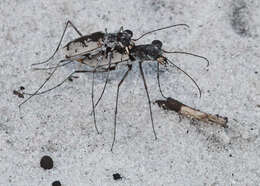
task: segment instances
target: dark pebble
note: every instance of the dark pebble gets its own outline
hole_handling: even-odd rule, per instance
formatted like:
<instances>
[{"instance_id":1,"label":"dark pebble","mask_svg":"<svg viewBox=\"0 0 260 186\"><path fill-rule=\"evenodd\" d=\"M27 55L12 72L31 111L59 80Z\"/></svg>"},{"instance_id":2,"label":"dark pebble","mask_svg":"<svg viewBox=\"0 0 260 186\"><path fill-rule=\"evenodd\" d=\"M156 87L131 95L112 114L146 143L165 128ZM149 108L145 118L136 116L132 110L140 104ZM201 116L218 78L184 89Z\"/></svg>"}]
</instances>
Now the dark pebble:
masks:
<instances>
[{"instance_id":1,"label":"dark pebble","mask_svg":"<svg viewBox=\"0 0 260 186\"><path fill-rule=\"evenodd\" d=\"M52 169L53 167L53 161L51 157L49 156L43 156L40 162L40 166L44 169Z\"/></svg>"},{"instance_id":2,"label":"dark pebble","mask_svg":"<svg viewBox=\"0 0 260 186\"><path fill-rule=\"evenodd\" d=\"M52 186L61 186L61 185L60 181L54 181L52 184Z\"/></svg>"},{"instance_id":3,"label":"dark pebble","mask_svg":"<svg viewBox=\"0 0 260 186\"><path fill-rule=\"evenodd\" d=\"M119 173L115 173L114 175L113 173L113 179L116 180L122 179L121 175Z\"/></svg>"},{"instance_id":4,"label":"dark pebble","mask_svg":"<svg viewBox=\"0 0 260 186\"><path fill-rule=\"evenodd\" d=\"M24 98L24 95L18 91L14 90L13 89L13 94L18 96L20 98Z\"/></svg>"}]
</instances>

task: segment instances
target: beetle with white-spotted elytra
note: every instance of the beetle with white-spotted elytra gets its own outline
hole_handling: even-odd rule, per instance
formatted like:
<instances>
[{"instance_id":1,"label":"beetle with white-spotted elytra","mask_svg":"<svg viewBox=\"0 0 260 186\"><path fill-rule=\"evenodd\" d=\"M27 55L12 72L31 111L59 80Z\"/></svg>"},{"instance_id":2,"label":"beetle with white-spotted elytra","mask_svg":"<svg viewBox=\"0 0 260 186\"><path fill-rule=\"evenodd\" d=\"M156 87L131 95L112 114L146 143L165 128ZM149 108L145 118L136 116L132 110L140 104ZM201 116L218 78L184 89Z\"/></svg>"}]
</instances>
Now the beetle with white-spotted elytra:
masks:
<instances>
[{"instance_id":1,"label":"beetle with white-spotted elytra","mask_svg":"<svg viewBox=\"0 0 260 186\"><path fill-rule=\"evenodd\" d=\"M145 45L135 45L135 41L139 40L144 36L153 32L166 29L173 27L180 26L189 27L185 24L179 24L161 28L145 33L137 39L132 39L133 34L131 30L125 30L121 27L119 31L115 33L108 33L105 29L105 32L97 32L83 36L73 24L69 21L68 21L62 35L58 45L52 56L45 61L33 64L33 66L47 63L52 59L59 49L68 26L70 24L80 36L80 37L69 42L62 48L66 58L60 61L56 66L45 68L34 68L40 70L54 69L49 76L39 88L33 93L22 93L30 96L20 104L19 108L26 102L34 96L42 94L61 86L66 80L70 78L76 73L93 73L91 98L92 100L92 110L95 127L99 134L99 131L96 124L95 109L104 94L111 70L115 70L118 64L126 64L128 68L120 82L118 83L116 99L116 103L114 119L114 135L111 150L112 150L115 142L116 130L116 123L119 92L119 88L127 76L129 71L132 69L132 64L139 60L139 66L144 85L147 95L154 136L157 138L154 127L152 112L151 107L151 103L142 67L142 62L147 61L156 60L158 63L158 68L157 73L158 83L162 96L165 97L161 90L159 80L159 64L170 65L176 67L187 75L195 84L201 92L196 82L184 71L171 62L171 61L162 55L164 53L177 53L190 55L202 58L208 61L207 58L194 54L186 52L167 52L161 48L163 44L158 40L154 40L151 44ZM40 92L40 91L53 75L58 68L73 62L78 62L86 65L92 69L90 70L76 70L69 74L69 76L55 86L49 89ZM94 73L108 72L102 92L95 104L94 100Z\"/></svg>"}]
</instances>

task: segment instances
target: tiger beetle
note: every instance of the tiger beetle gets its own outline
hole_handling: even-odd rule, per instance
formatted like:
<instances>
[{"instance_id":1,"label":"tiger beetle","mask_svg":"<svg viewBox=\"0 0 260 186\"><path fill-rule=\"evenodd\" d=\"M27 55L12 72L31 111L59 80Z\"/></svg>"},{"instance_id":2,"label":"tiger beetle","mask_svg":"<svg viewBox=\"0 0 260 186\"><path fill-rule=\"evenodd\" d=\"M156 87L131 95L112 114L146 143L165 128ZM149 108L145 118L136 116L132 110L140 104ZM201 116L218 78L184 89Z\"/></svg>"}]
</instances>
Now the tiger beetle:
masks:
<instances>
[{"instance_id":1,"label":"tiger beetle","mask_svg":"<svg viewBox=\"0 0 260 186\"><path fill-rule=\"evenodd\" d=\"M71 21L67 21L66 25L58 44L53 54L46 60L42 62L32 64L32 66L41 65L49 62L59 50L68 26L71 26L77 33L80 37L68 42L62 49L66 58L61 60L54 66L46 68L33 68L36 70L53 70L50 74L37 90L33 93L21 93L24 95L28 95L30 96L19 105L19 108L30 99L34 96L46 93L60 86L65 82L73 77L74 74L79 73L92 73L92 88L91 92L92 108L93 117L96 131L99 133L96 123L95 110L103 95L109 78L110 71L116 70L117 65L122 64L127 65L127 70L118 84L117 88L115 112L114 117L114 126L113 141L111 147L112 152L116 135L116 124L119 94L120 87L129 73L132 69L132 64L138 61L140 71L144 85L148 100L150 114L154 136L157 140L157 136L155 131L150 98L142 66L143 61L157 61L157 78L160 91L163 97L165 97L161 90L159 79L159 64L167 65L175 67L184 73L194 82L198 89L201 96L201 92L199 87L192 77L165 57L164 58L163 53L175 53L191 55L205 59L209 63L206 57L186 52L168 52L162 49L162 42L158 40L154 40L151 44L143 45L136 45L134 43L148 34L173 27L182 26L189 28L189 26L185 24L177 24L153 30L145 33L136 39L132 39L134 33L130 30L124 30L122 26L117 33L108 33L106 28L104 32L97 32L87 35L83 35ZM59 67L65 66L73 62L77 62L85 65L91 69L87 70L75 70L71 73L61 82L55 86L44 91L40 91L55 73ZM95 73L103 73L107 72L105 83L101 93L97 101L94 103L94 79Z\"/></svg>"}]
</instances>

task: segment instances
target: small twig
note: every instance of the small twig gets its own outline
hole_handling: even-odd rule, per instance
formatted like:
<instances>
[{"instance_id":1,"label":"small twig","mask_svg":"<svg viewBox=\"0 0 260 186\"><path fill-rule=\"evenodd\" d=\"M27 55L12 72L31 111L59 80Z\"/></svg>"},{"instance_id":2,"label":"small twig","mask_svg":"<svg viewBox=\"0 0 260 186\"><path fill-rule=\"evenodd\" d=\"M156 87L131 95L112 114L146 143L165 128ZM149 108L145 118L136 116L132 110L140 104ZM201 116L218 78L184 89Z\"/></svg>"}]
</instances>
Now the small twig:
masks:
<instances>
[{"instance_id":1,"label":"small twig","mask_svg":"<svg viewBox=\"0 0 260 186\"><path fill-rule=\"evenodd\" d=\"M157 103L159 107L160 107L166 110L172 110L188 118L194 119L208 123L212 124L213 123L214 123L223 127L225 128L229 127L227 126L228 118L226 117L221 117L223 116L209 114L196 109L188 106L170 97L165 100L156 100L155 103Z\"/></svg>"}]
</instances>

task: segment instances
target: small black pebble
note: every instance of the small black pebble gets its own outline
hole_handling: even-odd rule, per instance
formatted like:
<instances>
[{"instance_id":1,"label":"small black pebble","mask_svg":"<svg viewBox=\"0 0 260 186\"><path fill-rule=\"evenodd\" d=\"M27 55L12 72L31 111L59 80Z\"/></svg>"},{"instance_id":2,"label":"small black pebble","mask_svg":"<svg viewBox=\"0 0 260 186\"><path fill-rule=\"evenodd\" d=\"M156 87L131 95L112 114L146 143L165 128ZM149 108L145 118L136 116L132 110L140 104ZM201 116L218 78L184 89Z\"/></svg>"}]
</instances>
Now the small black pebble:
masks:
<instances>
[{"instance_id":1,"label":"small black pebble","mask_svg":"<svg viewBox=\"0 0 260 186\"><path fill-rule=\"evenodd\" d=\"M43 156L40 162L40 166L44 169L52 169L53 167L53 161L51 157L49 156Z\"/></svg>"},{"instance_id":2,"label":"small black pebble","mask_svg":"<svg viewBox=\"0 0 260 186\"><path fill-rule=\"evenodd\" d=\"M24 95L18 91L14 90L13 89L13 94L18 96L20 98L24 98Z\"/></svg>"},{"instance_id":3,"label":"small black pebble","mask_svg":"<svg viewBox=\"0 0 260 186\"><path fill-rule=\"evenodd\" d=\"M54 181L52 184L52 186L61 186L61 185L60 181Z\"/></svg>"},{"instance_id":4,"label":"small black pebble","mask_svg":"<svg viewBox=\"0 0 260 186\"><path fill-rule=\"evenodd\" d=\"M258 74L258 71L255 71L255 74Z\"/></svg>"},{"instance_id":5,"label":"small black pebble","mask_svg":"<svg viewBox=\"0 0 260 186\"><path fill-rule=\"evenodd\" d=\"M229 157L232 157L232 154L229 154Z\"/></svg>"},{"instance_id":6,"label":"small black pebble","mask_svg":"<svg viewBox=\"0 0 260 186\"><path fill-rule=\"evenodd\" d=\"M116 180L122 179L121 175L119 173L115 173L114 175L113 173L113 179Z\"/></svg>"}]
</instances>

